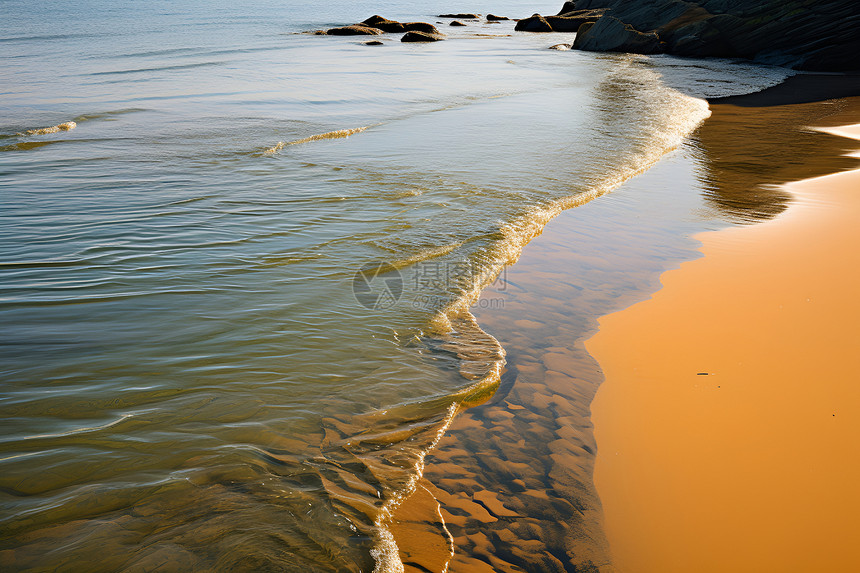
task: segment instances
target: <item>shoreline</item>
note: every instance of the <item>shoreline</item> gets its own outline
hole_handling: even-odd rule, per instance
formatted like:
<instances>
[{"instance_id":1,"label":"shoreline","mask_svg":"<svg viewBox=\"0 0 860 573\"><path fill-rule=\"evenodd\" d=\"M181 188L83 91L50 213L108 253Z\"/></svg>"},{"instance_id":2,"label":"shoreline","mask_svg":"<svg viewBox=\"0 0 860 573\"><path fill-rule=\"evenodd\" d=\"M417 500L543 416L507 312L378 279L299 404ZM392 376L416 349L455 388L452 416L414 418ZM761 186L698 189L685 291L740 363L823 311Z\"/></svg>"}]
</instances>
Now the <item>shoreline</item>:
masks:
<instances>
[{"instance_id":1,"label":"shoreline","mask_svg":"<svg viewBox=\"0 0 860 573\"><path fill-rule=\"evenodd\" d=\"M650 299L600 319L600 330L586 346L600 364L606 377L592 405L598 451L594 479L603 504L606 527L614 563L624 572L723 571L848 571L860 568L860 555L851 548L850 532L860 501L855 485L860 476L853 436L860 435L859 393L850 384L860 366L855 353L859 340L853 322L860 313L855 297L860 285L853 245L860 237L854 222L860 213L860 169L805 179L783 186L793 197L786 211L771 220L755 225L699 234L702 257L662 274L663 287ZM860 124L822 131L853 138L853 149L860 149ZM856 97L850 105L860 113Z\"/></svg>"},{"instance_id":2,"label":"shoreline","mask_svg":"<svg viewBox=\"0 0 860 573\"><path fill-rule=\"evenodd\" d=\"M508 269L509 289L486 288L481 299L500 298L504 307L475 313L482 328L498 337L508 353L508 371L497 394L486 404L461 412L436 450L427 456L425 472L416 494L397 509L392 529L406 570L505 571L530 563L543 563L547 570L574 563L606 572L615 572L603 534L600 501L593 492L591 469L595 448L588 405L603 379L599 366L586 350L583 342L597 331L597 318L643 300L659 289L660 274L700 255L692 235L726 227L725 219L737 224L773 218L782 208L768 211L736 199L738 181L723 178L740 164L745 169L742 190L750 189L749 178L767 192L756 200L773 203L772 184L791 180L798 166L788 160L780 169L760 168L774 161L763 152L775 147L767 137L743 147L757 158L735 157L736 163L712 160L731 154L737 147L737 116L725 115L710 119L677 151L600 201L565 211L547 225L541 236L527 246L516 265ZM783 151L804 160L804 171L819 174L856 167L857 161L842 157L845 141L832 135L800 129L804 117L813 117L816 124L844 124L842 105L831 101L772 109L754 125L756 133L790 142ZM678 195L679 179L702 194Z\"/></svg>"}]
</instances>

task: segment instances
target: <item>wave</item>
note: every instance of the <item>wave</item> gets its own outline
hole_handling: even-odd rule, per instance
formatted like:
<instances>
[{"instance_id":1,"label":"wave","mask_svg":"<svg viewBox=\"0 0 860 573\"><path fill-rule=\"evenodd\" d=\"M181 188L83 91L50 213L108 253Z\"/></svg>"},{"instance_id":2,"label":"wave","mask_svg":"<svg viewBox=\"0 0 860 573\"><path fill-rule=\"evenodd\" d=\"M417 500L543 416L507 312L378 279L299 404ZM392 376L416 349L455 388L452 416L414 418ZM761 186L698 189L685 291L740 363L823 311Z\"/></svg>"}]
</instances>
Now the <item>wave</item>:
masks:
<instances>
[{"instance_id":1,"label":"wave","mask_svg":"<svg viewBox=\"0 0 860 573\"><path fill-rule=\"evenodd\" d=\"M122 115L139 112L148 111L143 108L125 108L123 109L106 111L104 112L88 113L80 115L73 120L78 123L95 120L111 118L114 116Z\"/></svg>"},{"instance_id":2,"label":"wave","mask_svg":"<svg viewBox=\"0 0 860 573\"><path fill-rule=\"evenodd\" d=\"M57 133L63 131L69 131L77 127L77 123L74 121L68 121L51 127L30 129L16 135L23 136L42 135L46 134Z\"/></svg>"},{"instance_id":3,"label":"wave","mask_svg":"<svg viewBox=\"0 0 860 573\"><path fill-rule=\"evenodd\" d=\"M201 67L205 67L223 65L225 62L199 62L201 63L182 64L178 65L162 66L147 68L94 72L89 75L93 76L122 75L150 72L169 71L192 69Z\"/></svg>"},{"instance_id":4,"label":"wave","mask_svg":"<svg viewBox=\"0 0 860 573\"><path fill-rule=\"evenodd\" d=\"M71 120L48 127L26 129L16 133L12 133L0 134L0 139L41 135L70 131L78 127L78 124L88 121L109 119L115 116L138 112L146 111L146 109L140 108L127 108L123 109L81 114ZM15 147L19 149L27 149L37 146L34 144L20 144L17 146L9 146L10 148Z\"/></svg>"},{"instance_id":5,"label":"wave","mask_svg":"<svg viewBox=\"0 0 860 573\"><path fill-rule=\"evenodd\" d=\"M374 546L372 554L376 562L375 573L400 573L404 570L395 540L388 527L394 511L414 490L424 471L424 458L436 445L459 411L489 399L500 383L502 370L505 364L505 352L498 340L482 329L469 309L478 301L482 291L496 279L505 266L516 262L528 242L541 233L546 224L564 210L583 205L617 188L626 181L650 168L666 154L677 148L710 114L707 102L670 90L665 103L673 110L671 122L653 131L648 145L630 157L620 169L597 180L584 192L552 200L501 226L499 230L501 238L492 249L489 268L473 278L473 283L432 317L427 335L438 342L439 348L458 357L460 376L475 381L462 392L450 397L451 402L446 414L436 427L436 437L426 442L416 455L409 479L383 503L375 519ZM397 262L403 266L430 258L442 256L456 249L460 245L446 245ZM470 399L469 395L480 396L479 400Z\"/></svg>"},{"instance_id":6,"label":"wave","mask_svg":"<svg viewBox=\"0 0 860 573\"><path fill-rule=\"evenodd\" d=\"M371 125L357 128L338 130L314 135L297 140L286 142L279 142L275 145L262 151L262 155L270 155L274 154L288 146L296 145L323 140L346 138L350 136L367 130Z\"/></svg>"}]
</instances>

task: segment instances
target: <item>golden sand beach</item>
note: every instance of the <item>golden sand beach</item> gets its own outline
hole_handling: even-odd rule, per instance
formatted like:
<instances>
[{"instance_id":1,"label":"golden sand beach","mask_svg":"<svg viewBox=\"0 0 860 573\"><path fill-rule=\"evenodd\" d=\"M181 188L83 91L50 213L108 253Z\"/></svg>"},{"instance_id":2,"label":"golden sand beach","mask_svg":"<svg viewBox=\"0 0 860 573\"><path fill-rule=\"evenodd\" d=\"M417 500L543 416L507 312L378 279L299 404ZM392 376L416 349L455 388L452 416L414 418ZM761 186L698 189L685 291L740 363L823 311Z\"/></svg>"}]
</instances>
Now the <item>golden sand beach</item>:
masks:
<instances>
[{"instance_id":1,"label":"golden sand beach","mask_svg":"<svg viewBox=\"0 0 860 573\"><path fill-rule=\"evenodd\" d=\"M803 127L808 122L833 127L860 116L856 100L838 100L748 109L731 105L713 105L714 115L697 131L688 150L671 157L615 194L561 214L526 250L507 275L507 288L487 288L485 300L504 300L504 306L476 313L482 326L499 337L508 352L508 373L492 401L461 413L430 457L415 494L397 509L392 528L406 571L518 571L527 566L558 569L557 556L572 556L603 571L805 571L819 554L848 547L837 535L852 530L825 522L828 494L844 500L842 518L851 515L851 473L839 467L853 459L842 448L850 448L849 401L842 398L833 412L827 369L851 366L832 357L838 348L816 327L817 308L804 301L783 307L806 312L803 326L784 314L792 329L757 317L757 308L772 313L780 285L806 292L798 278L813 278L827 286L836 272L850 272L850 238L831 231L833 211L849 234L852 213L840 211L856 172L785 187L783 182L855 168L858 160L845 157L854 141ZM715 317L677 315L692 320L686 332L670 322L675 313L666 306L631 330L629 342L666 340L666 353L648 355L658 389L616 377L611 367L631 351L609 335L628 331L612 323L652 300L610 317L588 347L607 365L597 364L584 344L597 330L596 318L643 300L661 287L656 280L666 269L695 256L695 245L680 250L661 239L650 245L641 239L665 224L644 219L675 220L688 206L664 214L655 209L677 200L678 186L703 177L703 209L734 221L763 223L703 235L724 241L712 249L727 258L713 272L739 281L735 288L764 298L743 303L715 281L684 288L694 302L703 302ZM739 343L752 367L743 374L766 373L767 386L759 394L766 403L752 402L753 386L726 383L730 370L715 363L736 360L730 345ZM803 351L790 352L813 371L812 383L792 376L801 370L777 365L783 342L769 342L773 325ZM708 424L685 398L739 411L727 415L735 426ZM663 368L693 369L692 388L680 397L670 396ZM599 472L594 493L591 473L595 447L589 403L602 381L601 366L610 376L596 406ZM828 300L842 309L847 329L857 313L848 307L854 283L828 290ZM783 269L795 278L783 279L768 269L779 261L778 252L787 258ZM753 257L753 244L771 249L738 267L733 256ZM841 432L847 440L828 445L822 430ZM798 533L788 552L780 548L786 530ZM678 465L703 476L678 478L671 473ZM748 499L734 497L750 483L768 493L751 492ZM858 345L850 329L838 335L844 346ZM824 232L809 225L825 225L833 236L825 242L812 238ZM616 456L614 439L635 455ZM704 448L704 438L718 439L720 447ZM679 274L712 258L685 263ZM786 408L784 417L767 418L777 408ZM814 255L818 250L834 253L835 260ZM694 489L678 487L678 479L696 484ZM585 535L572 535L569 520ZM686 441L686 449L672 446L674 440ZM700 352L680 351L681 343ZM688 449L709 460L704 465Z\"/></svg>"},{"instance_id":2,"label":"golden sand beach","mask_svg":"<svg viewBox=\"0 0 860 573\"><path fill-rule=\"evenodd\" d=\"M586 344L606 374L592 407L598 451L594 478L605 512L605 527L614 563L624 572L846 572L860 570L860 551L856 543L856 517L860 512L860 346L860 257L856 248L860 239L860 171L849 171L785 185L792 198L786 211L768 222L698 235L703 256L661 276L663 288L648 300L601 319L599 333ZM860 140L860 124L830 131Z\"/></svg>"}]
</instances>

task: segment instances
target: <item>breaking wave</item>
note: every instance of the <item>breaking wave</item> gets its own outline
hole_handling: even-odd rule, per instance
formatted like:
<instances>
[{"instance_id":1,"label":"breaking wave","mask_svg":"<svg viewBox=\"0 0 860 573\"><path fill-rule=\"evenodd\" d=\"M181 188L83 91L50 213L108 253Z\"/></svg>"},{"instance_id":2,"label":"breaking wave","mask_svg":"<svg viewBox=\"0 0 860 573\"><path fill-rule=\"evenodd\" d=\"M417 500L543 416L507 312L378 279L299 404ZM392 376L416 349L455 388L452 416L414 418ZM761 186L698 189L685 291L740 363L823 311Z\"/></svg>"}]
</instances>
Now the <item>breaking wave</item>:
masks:
<instances>
[{"instance_id":1,"label":"breaking wave","mask_svg":"<svg viewBox=\"0 0 860 573\"><path fill-rule=\"evenodd\" d=\"M314 135L300 139L288 142L279 142L275 145L262 151L263 155L270 155L274 154L288 146L297 145L316 141L346 138L350 136L367 130L370 126L366 126L357 128L338 130Z\"/></svg>"},{"instance_id":2,"label":"breaking wave","mask_svg":"<svg viewBox=\"0 0 860 573\"><path fill-rule=\"evenodd\" d=\"M62 131L69 131L77 127L77 123L74 121L68 121L51 127L31 129L18 134L19 135L24 136L41 135L61 132Z\"/></svg>"}]
</instances>

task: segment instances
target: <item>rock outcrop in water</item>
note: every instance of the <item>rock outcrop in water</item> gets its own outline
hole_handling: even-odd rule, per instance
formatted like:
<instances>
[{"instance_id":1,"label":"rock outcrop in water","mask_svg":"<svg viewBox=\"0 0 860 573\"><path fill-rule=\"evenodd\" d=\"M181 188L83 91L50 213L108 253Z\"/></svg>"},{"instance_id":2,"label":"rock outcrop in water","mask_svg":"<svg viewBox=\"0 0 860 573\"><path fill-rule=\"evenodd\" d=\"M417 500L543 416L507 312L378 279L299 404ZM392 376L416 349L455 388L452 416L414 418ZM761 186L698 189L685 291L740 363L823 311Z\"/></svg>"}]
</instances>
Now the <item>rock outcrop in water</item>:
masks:
<instances>
[{"instance_id":1,"label":"rock outcrop in water","mask_svg":"<svg viewBox=\"0 0 860 573\"><path fill-rule=\"evenodd\" d=\"M613 18L622 24L624 29L648 35L654 34L666 52L681 56L704 57L736 57L806 70L839 71L860 69L860 3L856 0L577 0L565 2L559 16L567 18L584 18L579 27L591 20L596 24L578 29L576 48L597 51L622 51L643 53L643 45L654 46L651 40L622 32L617 23L606 18ZM549 17L545 17L551 28L558 31Z\"/></svg>"},{"instance_id":2,"label":"rock outcrop in water","mask_svg":"<svg viewBox=\"0 0 860 573\"><path fill-rule=\"evenodd\" d=\"M519 20L515 26L515 30L519 31L534 32L553 32L552 28L544 17L539 14L534 14L533 16Z\"/></svg>"},{"instance_id":3,"label":"rock outcrop in water","mask_svg":"<svg viewBox=\"0 0 860 573\"><path fill-rule=\"evenodd\" d=\"M383 33L383 31L376 28L360 25L351 25L342 27L330 29L326 32L327 35L340 36L369 35L379 35Z\"/></svg>"},{"instance_id":4,"label":"rock outcrop in water","mask_svg":"<svg viewBox=\"0 0 860 573\"><path fill-rule=\"evenodd\" d=\"M326 31L317 31L313 34L322 35L344 36L363 35L380 35L384 33L405 33L403 41L436 41L441 40L445 37L433 24L422 22L415 22L403 23L387 19L377 14L359 23L351 25L330 29Z\"/></svg>"},{"instance_id":5,"label":"rock outcrop in water","mask_svg":"<svg viewBox=\"0 0 860 573\"><path fill-rule=\"evenodd\" d=\"M378 15L375 15L362 21L360 25L368 26L374 28L376 28L388 33L402 33L406 31L405 24L396 21L390 20Z\"/></svg>"},{"instance_id":6,"label":"rock outcrop in water","mask_svg":"<svg viewBox=\"0 0 860 573\"><path fill-rule=\"evenodd\" d=\"M420 31L409 31L401 38L401 42L433 42L443 40L444 36L438 33L432 33Z\"/></svg>"},{"instance_id":7,"label":"rock outcrop in water","mask_svg":"<svg viewBox=\"0 0 860 573\"><path fill-rule=\"evenodd\" d=\"M545 16L538 14L519 20L514 29L518 31L537 32L577 32L582 24L596 22L599 18L605 14L606 10L580 10L572 9L564 12L565 8L569 8L572 3L568 1L562 11L558 15L552 16L551 15Z\"/></svg>"}]
</instances>

